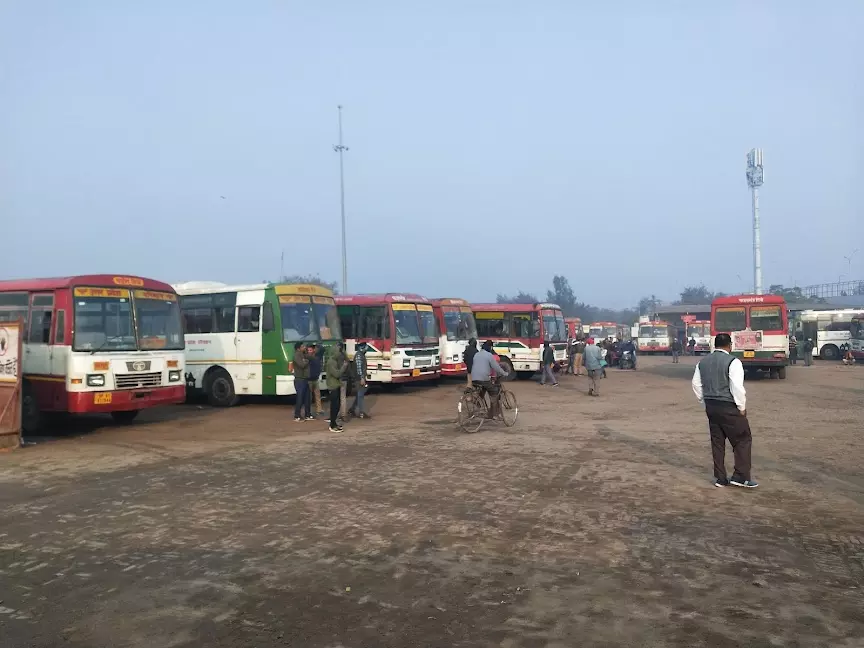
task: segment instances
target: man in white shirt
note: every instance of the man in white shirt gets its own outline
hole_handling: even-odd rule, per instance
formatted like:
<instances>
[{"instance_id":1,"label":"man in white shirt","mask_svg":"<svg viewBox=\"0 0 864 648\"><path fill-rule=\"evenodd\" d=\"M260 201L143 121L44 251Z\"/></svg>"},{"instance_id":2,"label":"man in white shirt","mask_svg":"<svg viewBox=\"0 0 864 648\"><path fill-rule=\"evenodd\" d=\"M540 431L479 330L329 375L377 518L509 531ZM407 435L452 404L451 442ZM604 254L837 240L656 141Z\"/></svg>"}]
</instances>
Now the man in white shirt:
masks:
<instances>
[{"instance_id":1,"label":"man in white shirt","mask_svg":"<svg viewBox=\"0 0 864 648\"><path fill-rule=\"evenodd\" d=\"M699 362L693 376L692 387L699 402L704 404L708 419L714 467L715 486L722 487L729 485L755 489L758 485L751 477L751 459L752 437L746 413L746 392L744 386L744 368L741 360L731 355L732 338L727 334L718 334L715 339L715 351ZM727 438L732 446L734 458L734 471L731 479L727 479L725 464L725 443Z\"/></svg>"}]
</instances>

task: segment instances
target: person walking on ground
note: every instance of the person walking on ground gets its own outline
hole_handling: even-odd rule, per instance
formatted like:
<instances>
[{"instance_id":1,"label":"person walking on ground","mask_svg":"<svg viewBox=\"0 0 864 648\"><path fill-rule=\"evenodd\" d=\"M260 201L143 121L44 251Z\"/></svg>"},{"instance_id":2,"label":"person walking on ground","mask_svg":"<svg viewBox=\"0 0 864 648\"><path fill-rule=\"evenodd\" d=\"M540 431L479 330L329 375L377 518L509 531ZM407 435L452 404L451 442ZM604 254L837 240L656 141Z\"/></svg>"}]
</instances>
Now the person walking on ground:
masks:
<instances>
[{"instance_id":1,"label":"person walking on ground","mask_svg":"<svg viewBox=\"0 0 864 648\"><path fill-rule=\"evenodd\" d=\"M583 358L585 347L585 343L583 339L580 338L574 341L574 359L575 375L580 376L582 373Z\"/></svg>"},{"instance_id":2,"label":"person walking on ground","mask_svg":"<svg viewBox=\"0 0 864 648\"><path fill-rule=\"evenodd\" d=\"M564 374L574 374L575 354L575 347L576 339L568 339L567 350L567 367Z\"/></svg>"},{"instance_id":3,"label":"person walking on ground","mask_svg":"<svg viewBox=\"0 0 864 648\"><path fill-rule=\"evenodd\" d=\"M324 346L319 347L314 343L309 346L309 381L310 401L314 406L315 415L319 416L324 414L320 385L320 379L323 362Z\"/></svg>"},{"instance_id":4,"label":"person walking on ground","mask_svg":"<svg viewBox=\"0 0 864 648\"><path fill-rule=\"evenodd\" d=\"M681 343L679 339L675 338L672 342L671 348L673 363L679 363L679 358L681 351Z\"/></svg>"},{"instance_id":5,"label":"person walking on ground","mask_svg":"<svg viewBox=\"0 0 864 648\"><path fill-rule=\"evenodd\" d=\"M751 461L752 437L746 410L746 393L744 385L744 368L741 360L731 355L732 340L730 334L718 334L715 339L715 351L700 361L695 370L692 381L692 389L700 403L704 404L709 426L715 486L720 487L730 485L747 488L755 488L759 485L751 478ZM732 447L734 458L734 471L731 479L727 479L725 464L725 444L727 439Z\"/></svg>"},{"instance_id":6,"label":"person walking on ground","mask_svg":"<svg viewBox=\"0 0 864 648\"><path fill-rule=\"evenodd\" d=\"M463 354L463 360L466 366L467 374L467 387L472 388L472 378L471 374L473 365L473 360L478 351L477 346L477 340L473 337L468 340L468 344Z\"/></svg>"},{"instance_id":7,"label":"person walking on ground","mask_svg":"<svg viewBox=\"0 0 864 648\"><path fill-rule=\"evenodd\" d=\"M554 374L553 368L555 363L554 352L550 342L546 341L544 344L544 348L542 358L542 366L541 385L545 386L547 379L550 381L553 387L558 387L558 381Z\"/></svg>"},{"instance_id":8,"label":"person walking on ground","mask_svg":"<svg viewBox=\"0 0 864 648\"><path fill-rule=\"evenodd\" d=\"M343 345L340 343L334 350L328 359L325 365L326 373L326 385L329 391L330 409L329 431L334 432L341 432L344 428L338 423L341 407L341 392L343 384L343 378L347 374L348 364Z\"/></svg>"},{"instance_id":9,"label":"person walking on ground","mask_svg":"<svg viewBox=\"0 0 864 648\"><path fill-rule=\"evenodd\" d=\"M367 347L366 343L362 341L358 341L355 348L355 357L353 363L356 381L356 391L354 400L349 410L350 414L362 419L370 418L364 409L364 398L367 387L367 362L366 357Z\"/></svg>"},{"instance_id":10,"label":"person walking on ground","mask_svg":"<svg viewBox=\"0 0 864 648\"><path fill-rule=\"evenodd\" d=\"M694 337L691 337L688 343L689 351L689 355L694 356L695 356L695 350L696 342Z\"/></svg>"},{"instance_id":11,"label":"person walking on ground","mask_svg":"<svg viewBox=\"0 0 864 648\"><path fill-rule=\"evenodd\" d=\"M797 364L798 349L798 345L797 338L793 334L789 340L789 358L791 366Z\"/></svg>"},{"instance_id":12,"label":"person walking on ground","mask_svg":"<svg viewBox=\"0 0 864 648\"><path fill-rule=\"evenodd\" d=\"M813 343L811 338L807 338L803 344L803 360L805 366L812 366L813 350Z\"/></svg>"},{"instance_id":13,"label":"person walking on ground","mask_svg":"<svg viewBox=\"0 0 864 648\"><path fill-rule=\"evenodd\" d=\"M592 396L599 397L599 381L603 372L603 362L601 350L594 342L594 338L589 338L584 351L584 363L590 380L588 393Z\"/></svg>"},{"instance_id":14,"label":"person walking on ground","mask_svg":"<svg viewBox=\"0 0 864 648\"><path fill-rule=\"evenodd\" d=\"M311 404L309 386L309 381L310 361L306 347L301 341L294 344L294 354L292 362L296 397L295 398L294 419L296 423L304 420L314 420L311 414ZM305 411L305 415L301 417L301 408Z\"/></svg>"}]
</instances>

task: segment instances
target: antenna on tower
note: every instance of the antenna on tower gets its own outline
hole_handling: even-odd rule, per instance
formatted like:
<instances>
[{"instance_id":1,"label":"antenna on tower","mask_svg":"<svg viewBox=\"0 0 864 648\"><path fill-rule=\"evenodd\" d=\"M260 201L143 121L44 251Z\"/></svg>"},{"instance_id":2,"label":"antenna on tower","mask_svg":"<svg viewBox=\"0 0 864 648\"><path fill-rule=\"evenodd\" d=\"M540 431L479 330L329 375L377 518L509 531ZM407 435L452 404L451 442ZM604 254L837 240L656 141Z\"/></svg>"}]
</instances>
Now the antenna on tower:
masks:
<instances>
[{"instance_id":1,"label":"antenna on tower","mask_svg":"<svg viewBox=\"0 0 864 648\"><path fill-rule=\"evenodd\" d=\"M753 233L754 294L763 295L761 250L761 239L759 205L758 189L762 186L764 178L763 167L763 153L761 149L755 148L749 151L747 155L747 169L746 174L748 185L751 191L752 203Z\"/></svg>"}]
</instances>

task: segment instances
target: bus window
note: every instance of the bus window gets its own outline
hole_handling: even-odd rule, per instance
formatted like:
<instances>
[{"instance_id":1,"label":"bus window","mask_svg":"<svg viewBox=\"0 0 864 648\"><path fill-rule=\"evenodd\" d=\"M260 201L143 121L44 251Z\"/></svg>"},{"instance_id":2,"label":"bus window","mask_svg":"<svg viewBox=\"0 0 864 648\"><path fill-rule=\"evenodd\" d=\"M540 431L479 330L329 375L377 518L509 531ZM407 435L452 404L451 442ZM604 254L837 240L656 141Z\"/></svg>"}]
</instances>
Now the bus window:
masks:
<instances>
[{"instance_id":1,"label":"bus window","mask_svg":"<svg viewBox=\"0 0 864 648\"><path fill-rule=\"evenodd\" d=\"M746 320L745 309L742 307L718 307L714 313L714 329L719 332L728 332L744 330L746 327Z\"/></svg>"},{"instance_id":2,"label":"bus window","mask_svg":"<svg viewBox=\"0 0 864 648\"><path fill-rule=\"evenodd\" d=\"M520 338L540 338L540 323L536 313L514 313L512 317L513 337Z\"/></svg>"},{"instance_id":3,"label":"bus window","mask_svg":"<svg viewBox=\"0 0 864 648\"><path fill-rule=\"evenodd\" d=\"M0 294L0 322L5 321L12 321L20 319L26 322L28 313L29 297L28 293L24 292L22 293L6 293Z\"/></svg>"},{"instance_id":4,"label":"bus window","mask_svg":"<svg viewBox=\"0 0 864 648\"><path fill-rule=\"evenodd\" d=\"M334 301L330 298L322 297L312 297L313 308L320 333L320 340L330 340L341 339L341 330L337 308Z\"/></svg>"},{"instance_id":5,"label":"bus window","mask_svg":"<svg viewBox=\"0 0 864 648\"><path fill-rule=\"evenodd\" d=\"M566 325L562 314L551 311L544 311L542 315L543 319L543 326L545 330L545 339L548 341L566 341L567 337Z\"/></svg>"},{"instance_id":6,"label":"bus window","mask_svg":"<svg viewBox=\"0 0 864 648\"><path fill-rule=\"evenodd\" d=\"M439 335L438 328L435 316L431 306L428 311L424 305L418 306L418 314L420 322L421 332L424 343L431 343L439 341Z\"/></svg>"},{"instance_id":7,"label":"bus window","mask_svg":"<svg viewBox=\"0 0 864 648\"><path fill-rule=\"evenodd\" d=\"M357 339L389 339L389 329L385 307L381 306L376 306L372 307L361 307L360 310Z\"/></svg>"},{"instance_id":8,"label":"bus window","mask_svg":"<svg viewBox=\"0 0 864 648\"><path fill-rule=\"evenodd\" d=\"M496 338L509 337L510 334L507 325L507 321L503 312L476 312L475 317L478 338Z\"/></svg>"},{"instance_id":9,"label":"bus window","mask_svg":"<svg viewBox=\"0 0 864 648\"><path fill-rule=\"evenodd\" d=\"M451 341L460 340L467 340L471 338L476 338L478 334L474 319L469 308L460 307L448 307L444 306L442 310L447 339Z\"/></svg>"},{"instance_id":10,"label":"bus window","mask_svg":"<svg viewBox=\"0 0 864 648\"><path fill-rule=\"evenodd\" d=\"M418 314L416 308L412 306L410 310L405 310L401 308L393 308L393 312L396 331L396 344L419 344L423 341L419 325Z\"/></svg>"},{"instance_id":11,"label":"bus window","mask_svg":"<svg viewBox=\"0 0 864 648\"><path fill-rule=\"evenodd\" d=\"M288 295L280 295L279 300L284 342L296 342L310 340L317 340L318 335L313 314L311 301L309 297Z\"/></svg>"},{"instance_id":12,"label":"bus window","mask_svg":"<svg viewBox=\"0 0 864 648\"><path fill-rule=\"evenodd\" d=\"M783 331L783 327L781 306L752 306L750 310L750 329L756 331L760 330L767 331Z\"/></svg>"}]
</instances>

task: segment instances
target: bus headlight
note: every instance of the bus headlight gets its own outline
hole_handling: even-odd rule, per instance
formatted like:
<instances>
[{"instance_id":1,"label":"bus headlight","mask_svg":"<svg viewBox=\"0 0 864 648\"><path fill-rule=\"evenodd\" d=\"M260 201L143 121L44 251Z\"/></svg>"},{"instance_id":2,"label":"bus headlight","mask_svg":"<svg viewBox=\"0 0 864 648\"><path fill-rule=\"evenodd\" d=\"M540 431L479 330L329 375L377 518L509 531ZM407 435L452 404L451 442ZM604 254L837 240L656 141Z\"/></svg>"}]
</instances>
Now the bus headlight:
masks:
<instances>
[{"instance_id":1,"label":"bus headlight","mask_svg":"<svg viewBox=\"0 0 864 648\"><path fill-rule=\"evenodd\" d=\"M403 359L403 365L402 363L403 368L410 368L411 364L411 363L410 359L406 359Z\"/></svg>"},{"instance_id":2,"label":"bus headlight","mask_svg":"<svg viewBox=\"0 0 864 648\"><path fill-rule=\"evenodd\" d=\"M101 387L105 386L105 374L88 374L86 377L86 382L87 386L97 387Z\"/></svg>"},{"instance_id":3,"label":"bus headlight","mask_svg":"<svg viewBox=\"0 0 864 648\"><path fill-rule=\"evenodd\" d=\"M181 370L172 370L168 372L168 378L169 382L179 382L181 379Z\"/></svg>"}]
</instances>

